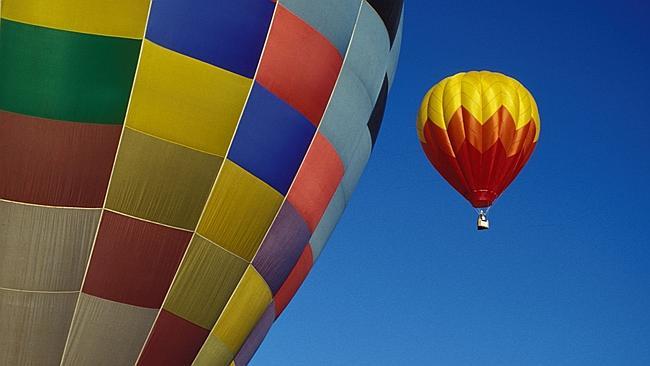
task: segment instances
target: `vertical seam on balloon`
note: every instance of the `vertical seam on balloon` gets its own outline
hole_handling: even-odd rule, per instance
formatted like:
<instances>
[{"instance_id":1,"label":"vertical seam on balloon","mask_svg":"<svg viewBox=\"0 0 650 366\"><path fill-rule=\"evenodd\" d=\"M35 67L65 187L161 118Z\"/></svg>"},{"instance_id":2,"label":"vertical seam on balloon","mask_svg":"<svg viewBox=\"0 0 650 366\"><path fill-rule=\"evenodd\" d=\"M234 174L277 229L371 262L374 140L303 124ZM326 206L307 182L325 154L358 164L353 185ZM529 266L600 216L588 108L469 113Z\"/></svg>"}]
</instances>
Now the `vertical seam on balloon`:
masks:
<instances>
[{"instance_id":1,"label":"vertical seam on balloon","mask_svg":"<svg viewBox=\"0 0 650 366\"><path fill-rule=\"evenodd\" d=\"M449 126L452 120L446 121L444 110L444 97L447 92L447 88L449 85L449 78L447 78L448 81L443 85L441 94L440 98L441 100L441 104L443 120L443 124L445 125L444 134L452 149L454 155L451 157L459 175L458 178L462 179L465 187L469 188L469 185L465 176L461 168L457 158L457 152L456 152L449 136ZM462 118L462 98L461 100L461 106L458 108ZM437 146L432 145L432 148L437 149ZM443 175L443 179L448 181ZM434 126L435 129L439 126ZM462 82L461 84L461 90L462 88ZM432 140L431 143L435 143ZM452 116L453 119L453 113ZM453 188L456 189L456 187Z\"/></svg>"},{"instance_id":2,"label":"vertical seam on balloon","mask_svg":"<svg viewBox=\"0 0 650 366\"><path fill-rule=\"evenodd\" d=\"M264 278L253 265L253 261L259 252L265 240L278 217L282 207L285 203L298 176L303 166L305 160L311 149L319 131L327 111L333 98L336 88L341 77L346 60L350 50L357 27L359 19L365 0L361 0L355 24L351 34L347 49L341 65L337 79L333 87L323 114L308 148L287 192L283 199L273 220L270 224L255 253L250 261L250 267L258 273L268 288L268 284ZM241 279L229 298L224 307L224 311L232 300L237 289L241 285L242 281ZM223 313L222 311L214 325L210 331L211 335ZM271 302L267 306L274 301L274 293L269 289L271 296ZM241 345L240 348L234 352L233 359L235 358L241 349ZM202 350L208 340L207 337L200 350ZM250 336L250 332L246 335L246 339ZM305 246L309 245L308 241ZM255 323L259 322L258 318Z\"/></svg>"},{"instance_id":3,"label":"vertical seam on balloon","mask_svg":"<svg viewBox=\"0 0 650 366\"><path fill-rule=\"evenodd\" d=\"M211 197L214 192L222 172L235 138L238 129L251 96L255 83L255 79L259 70L270 35L279 4L276 1L272 16L270 20L269 25L263 47L260 54L255 73L253 76L246 100L242 107L238 121L231 138L223 160L220 165L219 170L211 188L210 192L206 199L205 203L194 230L190 242L183 255L165 296L152 323L148 333L141 347L138 355L133 365L137 365L142 355L153 332L155 326L163 309L163 306L169 295L187 255L195 235L203 238L197 231L199 224L204 215ZM211 240L210 242L214 244L230 253L231 252ZM252 261L245 261L252 266ZM243 273L239 280L238 285L243 277ZM232 297L233 291L230 296Z\"/></svg>"},{"instance_id":4,"label":"vertical seam on balloon","mask_svg":"<svg viewBox=\"0 0 650 366\"><path fill-rule=\"evenodd\" d=\"M363 7L363 3L367 0L362 0L358 12L354 28L353 28L346 53L341 65L337 79L334 85L323 114L310 143L308 148L294 177L290 186L289 187L280 207L263 238L260 245L253 256L251 263L252 263L259 252L262 246L278 216L282 206L285 204L298 176L303 167L305 161L323 124L323 121L332 101L344 68L345 64L357 27L359 19Z\"/></svg>"},{"instance_id":5,"label":"vertical seam on balloon","mask_svg":"<svg viewBox=\"0 0 650 366\"><path fill-rule=\"evenodd\" d=\"M463 88L462 84L463 80L461 79L460 83L461 103L460 110L459 119L464 136L464 140L461 145L461 149L468 149L467 145L471 145L469 141L469 136L463 112L465 108L463 106ZM473 192L475 180L471 171L471 166L469 172L466 168L465 164L458 164L459 169L466 183L467 191L466 193L469 195ZM474 119L480 124L477 117L473 116L469 110L468 112L473 120ZM482 113L482 105L480 105L481 109L481 115ZM455 161L458 162L457 156Z\"/></svg>"},{"instance_id":6,"label":"vertical seam on balloon","mask_svg":"<svg viewBox=\"0 0 650 366\"><path fill-rule=\"evenodd\" d=\"M129 100L126 108L121 131L109 179L106 190L102 207L95 234L89 254L84 275L79 290L79 294L75 303L75 308L70 323L63 351L61 355L60 366L62 366L65 355L69 347L71 332L77 316L82 291L90 265L92 258L97 238L105 211L108 194L113 176L126 126L126 122L128 117L128 113L133 99L133 93L142 59L142 54L144 46L144 42L154 0L150 0L149 7L145 24L138 57L138 62L133 77Z\"/></svg>"}]
</instances>

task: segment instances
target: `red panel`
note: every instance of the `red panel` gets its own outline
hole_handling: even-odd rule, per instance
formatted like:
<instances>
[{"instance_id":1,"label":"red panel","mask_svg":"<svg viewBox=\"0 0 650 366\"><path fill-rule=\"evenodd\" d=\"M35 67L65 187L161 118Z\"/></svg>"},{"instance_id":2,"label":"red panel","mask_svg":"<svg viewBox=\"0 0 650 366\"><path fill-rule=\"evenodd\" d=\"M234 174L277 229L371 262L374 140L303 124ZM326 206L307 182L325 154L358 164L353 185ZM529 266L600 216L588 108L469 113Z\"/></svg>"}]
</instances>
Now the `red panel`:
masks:
<instances>
[{"instance_id":1,"label":"red panel","mask_svg":"<svg viewBox=\"0 0 650 366\"><path fill-rule=\"evenodd\" d=\"M535 146L536 124L532 121L517 130L514 121L506 108L501 108L482 125L472 117L462 106L453 116L445 131L430 121L425 124L423 133L427 142L422 144L424 151L431 162L444 178L475 207L488 207L508 186L515 178L531 156Z\"/></svg>"},{"instance_id":2,"label":"red panel","mask_svg":"<svg viewBox=\"0 0 650 366\"><path fill-rule=\"evenodd\" d=\"M56 206L89 207L102 207L122 127L118 125L110 125L57 121L0 111L0 178L0 198L16 201Z\"/></svg>"},{"instance_id":3,"label":"red panel","mask_svg":"<svg viewBox=\"0 0 650 366\"><path fill-rule=\"evenodd\" d=\"M312 267L313 263L313 257L311 247L311 245L307 245L304 250L298 261L289 275L289 276L276 295L274 299L276 314L276 318L282 313L306 278Z\"/></svg>"},{"instance_id":4,"label":"red panel","mask_svg":"<svg viewBox=\"0 0 650 366\"><path fill-rule=\"evenodd\" d=\"M199 326L166 311L162 309L149 338L136 365L143 366L178 365L191 365L193 361L209 334L209 331L204 329Z\"/></svg>"},{"instance_id":5,"label":"red panel","mask_svg":"<svg viewBox=\"0 0 650 366\"><path fill-rule=\"evenodd\" d=\"M342 58L335 46L325 37L281 5L278 5L256 79L260 84L299 111L315 125L319 124L333 89L342 65Z\"/></svg>"},{"instance_id":6,"label":"red panel","mask_svg":"<svg viewBox=\"0 0 650 366\"><path fill-rule=\"evenodd\" d=\"M342 179L344 172L344 165L337 153L326 137L318 133L301 167L288 196L288 200L296 209L307 223L312 233L318 224L337 188Z\"/></svg>"},{"instance_id":7,"label":"red panel","mask_svg":"<svg viewBox=\"0 0 650 366\"><path fill-rule=\"evenodd\" d=\"M105 211L101 223L84 284L83 292L109 300L149 308L160 308L193 233L191 233L131 218Z\"/></svg>"}]
</instances>

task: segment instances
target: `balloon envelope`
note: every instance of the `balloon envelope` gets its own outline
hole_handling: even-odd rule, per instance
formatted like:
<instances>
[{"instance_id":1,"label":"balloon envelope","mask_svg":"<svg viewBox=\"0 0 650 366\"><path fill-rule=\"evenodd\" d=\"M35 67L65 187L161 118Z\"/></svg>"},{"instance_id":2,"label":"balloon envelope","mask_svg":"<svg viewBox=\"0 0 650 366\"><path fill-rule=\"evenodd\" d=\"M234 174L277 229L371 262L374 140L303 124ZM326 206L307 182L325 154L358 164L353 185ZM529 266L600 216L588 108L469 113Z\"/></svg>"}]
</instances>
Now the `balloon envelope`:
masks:
<instances>
[{"instance_id":1,"label":"balloon envelope","mask_svg":"<svg viewBox=\"0 0 650 366\"><path fill-rule=\"evenodd\" d=\"M247 364L274 320L283 311L316 260L342 212L366 164L379 130L400 47L402 2L370 0L154 0L2 0L0 11L0 363L4 365L132 365Z\"/></svg>"},{"instance_id":2,"label":"balloon envelope","mask_svg":"<svg viewBox=\"0 0 650 366\"><path fill-rule=\"evenodd\" d=\"M483 71L462 73L446 78L431 89L424 98L417 119L417 132L422 147L430 162L445 179L476 208L485 208L490 206L515 178L529 159L539 139L540 119L536 103L530 92L517 81L500 73Z\"/></svg>"}]
</instances>

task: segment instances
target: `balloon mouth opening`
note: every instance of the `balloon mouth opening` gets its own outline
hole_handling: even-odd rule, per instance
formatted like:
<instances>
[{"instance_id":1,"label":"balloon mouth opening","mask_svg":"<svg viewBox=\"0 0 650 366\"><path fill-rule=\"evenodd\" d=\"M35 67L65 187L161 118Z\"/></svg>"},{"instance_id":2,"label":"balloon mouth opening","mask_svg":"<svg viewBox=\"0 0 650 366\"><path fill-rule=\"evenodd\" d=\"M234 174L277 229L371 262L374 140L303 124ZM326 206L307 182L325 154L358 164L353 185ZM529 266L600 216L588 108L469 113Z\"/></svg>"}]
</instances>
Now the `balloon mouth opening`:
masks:
<instances>
[{"instance_id":1,"label":"balloon mouth opening","mask_svg":"<svg viewBox=\"0 0 650 366\"><path fill-rule=\"evenodd\" d=\"M473 190L469 196L469 200L474 208L481 209L485 209L490 207L496 199L498 195L494 192L489 190Z\"/></svg>"}]
</instances>

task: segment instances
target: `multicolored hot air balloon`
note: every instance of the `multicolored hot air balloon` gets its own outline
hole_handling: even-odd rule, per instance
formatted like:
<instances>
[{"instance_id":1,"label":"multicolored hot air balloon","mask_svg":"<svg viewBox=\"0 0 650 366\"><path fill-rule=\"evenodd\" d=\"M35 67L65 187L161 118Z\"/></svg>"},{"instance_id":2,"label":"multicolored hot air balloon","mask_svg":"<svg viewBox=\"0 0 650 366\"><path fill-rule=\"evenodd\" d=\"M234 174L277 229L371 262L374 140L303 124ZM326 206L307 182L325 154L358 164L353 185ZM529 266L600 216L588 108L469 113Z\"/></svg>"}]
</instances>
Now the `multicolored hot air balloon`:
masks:
<instances>
[{"instance_id":1,"label":"multicolored hot air balloon","mask_svg":"<svg viewBox=\"0 0 650 366\"><path fill-rule=\"evenodd\" d=\"M2 0L0 15L0 365L247 365L268 330L304 280L343 211L368 160L381 123L400 48L402 1L362 0Z\"/></svg>"},{"instance_id":2,"label":"multicolored hot air balloon","mask_svg":"<svg viewBox=\"0 0 650 366\"><path fill-rule=\"evenodd\" d=\"M478 229L487 229L489 225L486 214L494 202L515 178L529 159L539 138L540 120L536 103L530 92L516 80L499 73L483 71L477 72L460 73L445 79L431 89L424 98L417 119L417 133L423 149L431 163L444 178L479 211Z\"/></svg>"}]
</instances>

